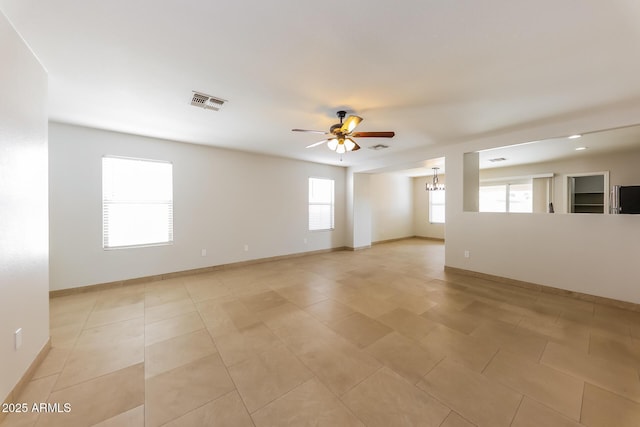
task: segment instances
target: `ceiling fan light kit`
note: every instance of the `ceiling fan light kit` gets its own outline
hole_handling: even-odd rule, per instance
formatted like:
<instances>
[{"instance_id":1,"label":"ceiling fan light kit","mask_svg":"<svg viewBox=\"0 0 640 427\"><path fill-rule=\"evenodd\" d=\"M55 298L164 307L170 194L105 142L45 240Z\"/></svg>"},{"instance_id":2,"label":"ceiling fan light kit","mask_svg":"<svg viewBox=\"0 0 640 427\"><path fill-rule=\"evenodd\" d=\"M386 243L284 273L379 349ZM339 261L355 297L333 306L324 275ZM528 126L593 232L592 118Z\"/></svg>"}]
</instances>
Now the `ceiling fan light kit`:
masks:
<instances>
[{"instance_id":1,"label":"ceiling fan light kit","mask_svg":"<svg viewBox=\"0 0 640 427\"><path fill-rule=\"evenodd\" d=\"M357 145L353 139L349 138L345 138L344 143L345 147L347 151L353 151Z\"/></svg>"},{"instance_id":2,"label":"ceiling fan light kit","mask_svg":"<svg viewBox=\"0 0 640 427\"><path fill-rule=\"evenodd\" d=\"M326 139L309 145L305 148L312 148L326 142L329 149L339 154L352 151L356 151L361 148L353 138L369 137L384 138L391 138L396 134L393 132L354 132L355 128L364 120L359 116L351 115L344 120L346 116L346 111L341 110L336 113L341 122L333 125L328 132L300 129L292 129L292 131L297 132L317 133L333 136Z\"/></svg>"}]
</instances>

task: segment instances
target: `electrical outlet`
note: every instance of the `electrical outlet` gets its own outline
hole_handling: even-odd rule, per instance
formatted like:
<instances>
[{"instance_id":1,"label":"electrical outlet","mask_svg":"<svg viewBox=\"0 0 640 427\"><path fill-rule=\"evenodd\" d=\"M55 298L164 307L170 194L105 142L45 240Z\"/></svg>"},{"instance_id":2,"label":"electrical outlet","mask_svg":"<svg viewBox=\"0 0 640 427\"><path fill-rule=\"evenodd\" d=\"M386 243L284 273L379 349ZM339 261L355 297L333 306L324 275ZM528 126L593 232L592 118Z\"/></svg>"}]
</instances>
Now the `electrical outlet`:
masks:
<instances>
[{"instance_id":1,"label":"electrical outlet","mask_svg":"<svg viewBox=\"0 0 640 427\"><path fill-rule=\"evenodd\" d=\"M464 257L466 258L470 258L470 252L469 250L465 250L464 253Z\"/></svg>"},{"instance_id":2,"label":"electrical outlet","mask_svg":"<svg viewBox=\"0 0 640 427\"><path fill-rule=\"evenodd\" d=\"M203 257L207 255L207 250L205 249L201 249L201 256Z\"/></svg>"},{"instance_id":3,"label":"electrical outlet","mask_svg":"<svg viewBox=\"0 0 640 427\"><path fill-rule=\"evenodd\" d=\"M249 251L249 246L250 245L246 244L244 246L244 251L247 252Z\"/></svg>"},{"instance_id":4,"label":"electrical outlet","mask_svg":"<svg viewBox=\"0 0 640 427\"><path fill-rule=\"evenodd\" d=\"M15 340L15 350L18 350L22 345L23 340L22 333L22 328L18 328L15 332L14 336Z\"/></svg>"}]
</instances>

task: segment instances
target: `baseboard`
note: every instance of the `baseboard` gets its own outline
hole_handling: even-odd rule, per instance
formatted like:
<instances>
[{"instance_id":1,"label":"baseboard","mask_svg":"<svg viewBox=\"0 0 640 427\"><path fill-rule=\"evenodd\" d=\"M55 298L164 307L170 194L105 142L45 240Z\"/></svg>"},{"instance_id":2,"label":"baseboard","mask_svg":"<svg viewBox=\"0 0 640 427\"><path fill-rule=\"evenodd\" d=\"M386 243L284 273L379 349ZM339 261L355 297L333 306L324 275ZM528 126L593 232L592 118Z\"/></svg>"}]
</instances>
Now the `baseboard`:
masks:
<instances>
[{"instance_id":1,"label":"baseboard","mask_svg":"<svg viewBox=\"0 0 640 427\"><path fill-rule=\"evenodd\" d=\"M18 403L17 400L24 388L31 380L36 371L48 353L51 347L51 339L49 338L44 345L23 375L4 400L2 405L12 403ZM0 411L0 424L2 423L7 414L7 413Z\"/></svg>"},{"instance_id":2,"label":"baseboard","mask_svg":"<svg viewBox=\"0 0 640 427\"><path fill-rule=\"evenodd\" d=\"M417 239L428 240L432 241L445 242L445 239L443 238L432 237L424 236L412 236Z\"/></svg>"},{"instance_id":3,"label":"baseboard","mask_svg":"<svg viewBox=\"0 0 640 427\"><path fill-rule=\"evenodd\" d=\"M190 275L208 273L216 271L269 262L296 258L333 252L348 250L353 250L344 246L333 248L283 255L256 259L193 269L135 278L117 281L90 285L49 291L49 297L52 298L116 288L137 284L170 279Z\"/></svg>"},{"instance_id":4,"label":"baseboard","mask_svg":"<svg viewBox=\"0 0 640 427\"><path fill-rule=\"evenodd\" d=\"M372 248L371 247L371 245L364 245L366 246L352 247L346 247L345 250L350 251L358 251L368 249Z\"/></svg>"},{"instance_id":5,"label":"baseboard","mask_svg":"<svg viewBox=\"0 0 640 427\"><path fill-rule=\"evenodd\" d=\"M445 266L445 272L457 274L484 279L513 286L535 290L545 293L566 296L585 301L611 306L636 312L640 312L640 304L604 297L548 286L489 274L453 267Z\"/></svg>"},{"instance_id":6,"label":"baseboard","mask_svg":"<svg viewBox=\"0 0 640 427\"><path fill-rule=\"evenodd\" d=\"M407 240L412 239L417 239L435 241L442 242L446 241L442 238L439 238L423 236L419 236L413 235L414 236L409 236L397 238L383 240L372 242L372 246L375 245L388 243Z\"/></svg>"},{"instance_id":7,"label":"baseboard","mask_svg":"<svg viewBox=\"0 0 640 427\"><path fill-rule=\"evenodd\" d=\"M395 242L405 240L411 239L415 237L416 236L408 236L404 237L382 240L372 242L371 246L382 244Z\"/></svg>"}]
</instances>

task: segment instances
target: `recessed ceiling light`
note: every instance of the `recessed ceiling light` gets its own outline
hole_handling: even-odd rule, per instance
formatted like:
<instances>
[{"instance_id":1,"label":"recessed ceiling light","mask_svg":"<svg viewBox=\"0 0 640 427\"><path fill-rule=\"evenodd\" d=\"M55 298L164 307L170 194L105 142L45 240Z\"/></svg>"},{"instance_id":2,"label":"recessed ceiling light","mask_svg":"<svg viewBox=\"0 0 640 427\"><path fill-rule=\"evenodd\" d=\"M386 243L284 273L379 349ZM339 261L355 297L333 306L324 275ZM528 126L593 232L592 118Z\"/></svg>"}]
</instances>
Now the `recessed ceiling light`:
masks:
<instances>
[{"instance_id":1,"label":"recessed ceiling light","mask_svg":"<svg viewBox=\"0 0 640 427\"><path fill-rule=\"evenodd\" d=\"M582 146L580 147L576 147L575 150L578 151L586 150L588 148L583 146Z\"/></svg>"},{"instance_id":2,"label":"recessed ceiling light","mask_svg":"<svg viewBox=\"0 0 640 427\"><path fill-rule=\"evenodd\" d=\"M583 135L578 134L574 134L574 135L569 136L568 139L576 139L581 137Z\"/></svg>"}]
</instances>

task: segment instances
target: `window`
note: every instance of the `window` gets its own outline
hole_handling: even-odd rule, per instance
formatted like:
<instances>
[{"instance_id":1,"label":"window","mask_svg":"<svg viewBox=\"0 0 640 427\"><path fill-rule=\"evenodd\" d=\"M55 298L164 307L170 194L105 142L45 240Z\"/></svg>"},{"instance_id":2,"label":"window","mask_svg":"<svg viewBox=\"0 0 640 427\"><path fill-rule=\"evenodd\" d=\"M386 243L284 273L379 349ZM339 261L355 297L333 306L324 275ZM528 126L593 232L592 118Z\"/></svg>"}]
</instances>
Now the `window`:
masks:
<instances>
[{"instance_id":1,"label":"window","mask_svg":"<svg viewBox=\"0 0 640 427\"><path fill-rule=\"evenodd\" d=\"M484 185L480 186L479 197L479 212L511 212L530 213L533 211L532 196L532 185L529 181L528 183L511 183L495 185Z\"/></svg>"},{"instance_id":2,"label":"window","mask_svg":"<svg viewBox=\"0 0 640 427\"><path fill-rule=\"evenodd\" d=\"M445 190L439 190L435 191L429 191L429 223L445 223Z\"/></svg>"},{"instance_id":3,"label":"window","mask_svg":"<svg viewBox=\"0 0 640 427\"><path fill-rule=\"evenodd\" d=\"M309 230L330 230L334 229L334 180L315 178L309 178Z\"/></svg>"},{"instance_id":4,"label":"window","mask_svg":"<svg viewBox=\"0 0 640 427\"><path fill-rule=\"evenodd\" d=\"M102 157L103 197L103 249L126 247L165 244L173 242L173 213L172 164L167 162L113 157Z\"/></svg>"},{"instance_id":5,"label":"window","mask_svg":"<svg viewBox=\"0 0 640 427\"><path fill-rule=\"evenodd\" d=\"M489 186L481 186L479 196L479 212L507 212L506 203L506 185L493 185Z\"/></svg>"},{"instance_id":6,"label":"window","mask_svg":"<svg viewBox=\"0 0 640 427\"><path fill-rule=\"evenodd\" d=\"M508 188L509 196L509 212L529 213L533 212L532 193L532 183L526 183L524 184L509 184Z\"/></svg>"}]
</instances>

